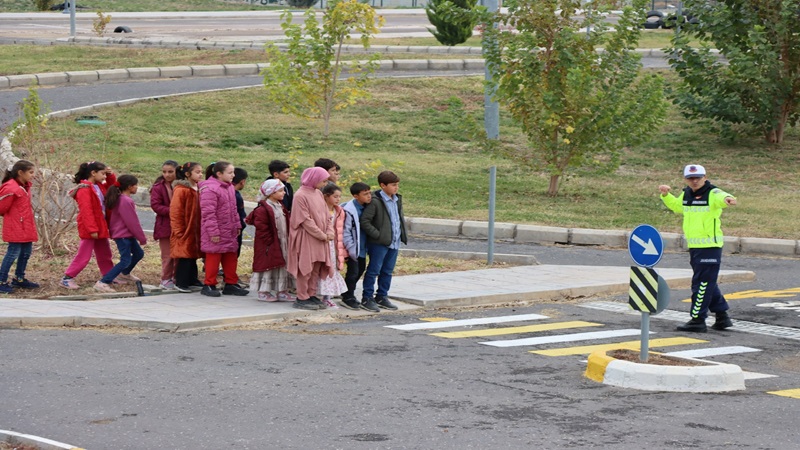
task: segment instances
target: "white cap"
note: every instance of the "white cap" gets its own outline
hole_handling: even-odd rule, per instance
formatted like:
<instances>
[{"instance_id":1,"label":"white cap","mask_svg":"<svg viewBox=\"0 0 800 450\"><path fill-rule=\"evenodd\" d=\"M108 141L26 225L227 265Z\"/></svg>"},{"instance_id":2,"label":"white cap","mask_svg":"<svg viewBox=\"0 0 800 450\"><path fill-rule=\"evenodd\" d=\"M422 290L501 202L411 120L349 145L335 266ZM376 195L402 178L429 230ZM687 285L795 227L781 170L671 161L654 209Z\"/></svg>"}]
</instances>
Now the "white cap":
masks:
<instances>
[{"instance_id":1,"label":"white cap","mask_svg":"<svg viewBox=\"0 0 800 450\"><path fill-rule=\"evenodd\" d=\"M702 165L691 164L684 167L684 178L702 177L706 175L706 170Z\"/></svg>"}]
</instances>

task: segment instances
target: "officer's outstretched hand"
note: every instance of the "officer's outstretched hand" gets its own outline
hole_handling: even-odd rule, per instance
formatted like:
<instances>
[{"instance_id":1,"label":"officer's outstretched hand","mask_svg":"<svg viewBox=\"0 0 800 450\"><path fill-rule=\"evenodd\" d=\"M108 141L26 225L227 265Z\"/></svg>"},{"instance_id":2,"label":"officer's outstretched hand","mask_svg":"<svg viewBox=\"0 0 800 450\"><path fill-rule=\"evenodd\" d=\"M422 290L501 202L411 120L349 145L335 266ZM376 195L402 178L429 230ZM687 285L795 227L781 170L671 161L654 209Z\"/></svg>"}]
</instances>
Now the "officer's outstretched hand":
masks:
<instances>
[{"instance_id":1,"label":"officer's outstretched hand","mask_svg":"<svg viewBox=\"0 0 800 450\"><path fill-rule=\"evenodd\" d=\"M667 185L660 185L659 188L661 195L665 195L670 192L671 187Z\"/></svg>"},{"instance_id":2,"label":"officer's outstretched hand","mask_svg":"<svg viewBox=\"0 0 800 450\"><path fill-rule=\"evenodd\" d=\"M737 202L735 198L733 197L726 197L725 200L724 200L727 205L731 206L736 205Z\"/></svg>"}]
</instances>

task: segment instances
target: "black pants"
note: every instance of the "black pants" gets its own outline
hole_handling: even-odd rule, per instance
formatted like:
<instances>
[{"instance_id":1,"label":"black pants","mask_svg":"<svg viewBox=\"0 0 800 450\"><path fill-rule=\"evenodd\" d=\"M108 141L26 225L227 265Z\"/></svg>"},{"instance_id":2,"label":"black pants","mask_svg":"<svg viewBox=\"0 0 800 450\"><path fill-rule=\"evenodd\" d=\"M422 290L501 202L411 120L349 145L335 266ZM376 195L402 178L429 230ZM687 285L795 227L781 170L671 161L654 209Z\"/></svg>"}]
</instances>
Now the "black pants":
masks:
<instances>
[{"instance_id":1,"label":"black pants","mask_svg":"<svg viewBox=\"0 0 800 450\"><path fill-rule=\"evenodd\" d=\"M362 276L366 269L366 258L359 257L356 262L350 258L346 259L346 269L345 282L348 289L345 293L342 294L342 298L355 298L355 289L358 281Z\"/></svg>"},{"instance_id":2,"label":"black pants","mask_svg":"<svg viewBox=\"0 0 800 450\"><path fill-rule=\"evenodd\" d=\"M186 258L176 258L175 277L175 286L188 287L198 283L198 272L196 259Z\"/></svg>"},{"instance_id":3,"label":"black pants","mask_svg":"<svg viewBox=\"0 0 800 450\"><path fill-rule=\"evenodd\" d=\"M690 314L692 318L706 319L709 311L716 313L727 311L729 307L726 300L719 289L717 282L721 264L722 248L696 248L690 250L690 262L693 270L692 285L692 302Z\"/></svg>"}]
</instances>

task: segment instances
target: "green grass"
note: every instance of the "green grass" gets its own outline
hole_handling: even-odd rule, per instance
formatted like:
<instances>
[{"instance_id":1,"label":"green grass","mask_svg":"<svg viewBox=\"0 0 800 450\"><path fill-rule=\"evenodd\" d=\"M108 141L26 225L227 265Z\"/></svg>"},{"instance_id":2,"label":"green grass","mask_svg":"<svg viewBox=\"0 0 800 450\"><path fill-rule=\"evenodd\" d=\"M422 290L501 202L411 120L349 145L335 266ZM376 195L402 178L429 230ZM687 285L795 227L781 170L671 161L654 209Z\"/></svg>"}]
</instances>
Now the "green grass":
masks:
<instances>
[{"instance_id":1,"label":"green grass","mask_svg":"<svg viewBox=\"0 0 800 450\"><path fill-rule=\"evenodd\" d=\"M124 108L110 108L95 113L109 123L106 127L81 127L71 119L51 121L49 139L59 154L70 154L70 160L102 160L122 172L135 173L146 187L157 177L163 159L194 160L206 164L222 158L247 169L252 177L244 196L252 199L271 159L296 159L303 169L320 157L334 158L343 168L343 176L350 177L368 163L380 159L383 167L399 171L407 216L485 220L487 216L488 174L490 165L498 168L497 221L586 228L629 229L646 222L664 231L679 231L680 218L667 211L660 202L656 187L663 183L672 185L675 192L682 186L681 167L690 162L706 165L712 182L738 196L740 205L724 213L724 229L729 235L796 238L796 200L800 186L800 134L797 129L790 130L782 147L763 146L757 138L743 138L737 145L723 143L673 110L665 126L653 132L654 142L625 150L622 166L612 174L577 174L563 181L558 198L546 196L548 175L520 166L517 162L484 154L470 144L446 104L453 95L462 98L468 111L480 118L483 99L480 78L377 80L372 88L373 99L333 115L330 140L321 139L321 123L280 114L259 89L198 95L142 103ZM501 137L509 145L526 146L520 130L505 114L501 119Z\"/></svg>"},{"instance_id":2,"label":"green grass","mask_svg":"<svg viewBox=\"0 0 800 450\"><path fill-rule=\"evenodd\" d=\"M81 0L76 4L87 8L82 11L125 12L162 11L211 11L248 10L263 10L269 7L259 6L253 6L240 2L227 2L220 0L102 0ZM33 0L0 0L0 12L31 12L35 11ZM54 0L52 4L61 4L62 0ZM268 8L276 8L271 6Z\"/></svg>"}]
</instances>

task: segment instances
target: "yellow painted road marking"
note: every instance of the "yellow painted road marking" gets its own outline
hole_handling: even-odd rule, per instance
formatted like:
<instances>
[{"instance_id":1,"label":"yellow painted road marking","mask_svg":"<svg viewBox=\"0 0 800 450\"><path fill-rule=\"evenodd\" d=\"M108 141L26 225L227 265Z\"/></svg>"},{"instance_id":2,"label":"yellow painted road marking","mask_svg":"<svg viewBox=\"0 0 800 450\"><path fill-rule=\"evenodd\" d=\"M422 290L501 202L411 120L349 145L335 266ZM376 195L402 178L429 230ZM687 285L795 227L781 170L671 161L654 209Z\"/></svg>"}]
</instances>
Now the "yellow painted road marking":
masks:
<instances>
[{"instance_id":1,"label":"yellow painted road marking","mask_svg":"<svg viewBox=\"0 0 800 450\"><path fill-rule=\"evenodd\" d=\"M435 317L430 317L428 318L421 318L418 320L429 322L439 322L450 321L455 320L451 318Z\"/></svg>"},{"instance_id":2,"label":"yellow painted road marking","mask_svg":"<svg viewBox=\"0 0 800 450\"><path fill-rule=\"evenodd\" d=\"M569 322L563 322L533 325L526 326L506 327L456 332L451 332L431 333L432 336L447 338L456 338L477 337L494 336L512 334L528 333L584 327L602 326L602 324L582 321L571 321Z\"/></svg>"},{"instance_id":3,"label":"yellow painted road marking","mask_svg":"<svg viewBox=\"0 0 800 450\"><path fill-rule=\"evenodd\" d=\"M726 300L733 300L755 298L784 298L797 296L800 292L800 287L792 288L781 290L768 291L756 290L749 290L726 294L725 295ZM685 303L690 303L692 299L685 299L681 301Z\"/></svg>"},{"instance_id":4,"label":"yellow painted road marking","mask_svg":"<svg viewBox=\"0 0 800 450\"><path fill-rule=\"evenodd\" d=\"M788 389L790 390L772 391L766 392L769 394L793 398L797 398L800 399L800 389Z\"/></svg>"},{"instance_id":5,"label":"yellow painted road marking","mask_svg":"<svg viewBox=\"0 0 800 450\"><path fill-rule=\"evenodd\" d=\"M532 353L547 356L556 356L579 355L589 354L598 351L607 351L619 349L639 350L640 344L640 340L616 343L560 348L546 350L528 351ZM650 339L649 344L649 348L676 346L681 345L705 343L709 341L690 338L676 337L672 338Z\"/></svg>"}]
</instances>

